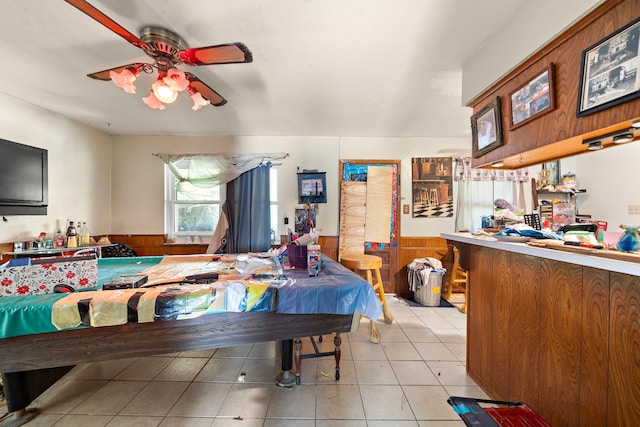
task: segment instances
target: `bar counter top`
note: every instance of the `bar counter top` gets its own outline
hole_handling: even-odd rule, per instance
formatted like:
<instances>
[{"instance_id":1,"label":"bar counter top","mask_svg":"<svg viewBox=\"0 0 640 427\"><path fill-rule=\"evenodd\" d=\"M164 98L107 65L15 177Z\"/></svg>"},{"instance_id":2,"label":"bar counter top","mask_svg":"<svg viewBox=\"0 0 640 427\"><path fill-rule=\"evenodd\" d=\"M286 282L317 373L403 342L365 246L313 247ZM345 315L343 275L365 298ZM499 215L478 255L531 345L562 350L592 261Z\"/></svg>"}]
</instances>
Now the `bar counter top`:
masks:
<instances>
[{"instance_id":1,"label":"bar counter top","mask_svg":"<svg viewBox=\"0 0 640 427\"><path fill-rule=\"evenodd\" d=\"M605 251L614 252L614 251L602 249L588 249L582 248L584 253L567 252L559 250L540 247L531 246L524 243L514 243L475 237L471 233L465 232L458 233L441 233L440 237L453 242L457 242L503 250L511 252L564 262L568 263L636 276L640 276L640 256L637 262L626 261L599 256Z\"/></svg>"}]
</instances>

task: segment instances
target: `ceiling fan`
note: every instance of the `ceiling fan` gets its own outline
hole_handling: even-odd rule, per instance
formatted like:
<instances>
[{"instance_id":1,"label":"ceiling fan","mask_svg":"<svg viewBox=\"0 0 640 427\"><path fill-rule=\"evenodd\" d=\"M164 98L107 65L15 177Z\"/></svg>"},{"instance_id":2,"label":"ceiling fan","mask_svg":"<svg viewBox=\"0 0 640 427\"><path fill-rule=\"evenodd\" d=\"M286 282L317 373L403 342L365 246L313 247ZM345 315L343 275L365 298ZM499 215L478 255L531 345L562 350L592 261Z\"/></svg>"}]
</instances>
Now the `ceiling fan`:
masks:
<instances>
[{"instance_id":1,"label":"ceiling fan","mask_svg":"<svg viewBox=\"0 0 640 427\"><path fill-rule=\"evenodd\" d=\"M153 59L154 63L132 63L89 74L88 77L105 81L111 80L128 93L135 93L136 89L134 83L138 75L142 72L150 74L157 70L158 78L152 86L149 96L142 99L152 109L164 109L166 104L175 101L179 92L188 91L194 103L192 108L196 110L206 105L222 106L228 101L192 73L180 70L175 66L182 64L193 66L236 63L250 63L253 59L250 50L242 43L233 43L194 48L189 48L184 40L171 30L156 26L147 26L142 28L140 38L131 33L85 0L64 0L68 3L97 21L136 47L140 48Z\"/></svg>"}]
</instances>

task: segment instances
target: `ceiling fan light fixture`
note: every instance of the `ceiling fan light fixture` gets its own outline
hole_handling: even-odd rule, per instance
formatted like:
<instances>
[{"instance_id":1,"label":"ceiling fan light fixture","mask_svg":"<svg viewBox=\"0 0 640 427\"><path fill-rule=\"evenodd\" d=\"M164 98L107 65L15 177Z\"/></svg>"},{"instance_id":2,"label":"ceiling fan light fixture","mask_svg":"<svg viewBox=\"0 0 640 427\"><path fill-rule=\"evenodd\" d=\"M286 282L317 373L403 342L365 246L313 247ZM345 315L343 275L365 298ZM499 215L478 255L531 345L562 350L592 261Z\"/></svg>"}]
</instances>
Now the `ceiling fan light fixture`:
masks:
<instances>
[{"instance_id":1,"label":"ceiling fan light fixture","mask_svg":"<svg viewBox=\"0 0 640 427\"><path fill-rule=\"evenodd\" d=\"M116 86L121 88L127 93L136 93L136 87L134 83L137 79L138 71L134 69L125 68L120 72L110 71L109 76Z\"/></svg>"},{"instance_id":2,"label":"ceiling fan light fixture","mask_svg":"<svg viewBox=\"0 0 640 427\"><path fill-rule=\"evenodd\" d=\"M205 106L210 104L210 101L206 99L197 91L191 87L189 87L189 91L191 99L192 99L193 103L192 109L194 110L198 110Z\"/></svg>"},{"instance_id":3,"label":"ceiling fan light fixture","mask_svg":"<svg viewBox=\"0 0 640 427\"><path fill-rule=\"evenodd\" d=\"M169 87L164 81L162 77L159 77L157 81L152 85L152 91L156 99L163 103L173 103L176 99L178 94L179 93Z\"/></svg>"},{"instance_id":4,"label":"ceiling fan light fixture","mask_svg":"<svg viewBox=\"0 0 640 427\"><path fill-rule=\"evenodd\" d=\"M181 92L187 89L189 85L189 81L186 77L185 73L175 68L170 68L167 72L163 79L164 83L169 87L176 92Z\"/></svg>"},{"instance_id":5,"label":"ceiling fan light fixture","mask_svg":"<svg viewBox=\"0 0 640 427\"><path fill-rule=\"evenodd\" d=\"M150 96L144 97L142 98L143 102L148 106L153 109L162 110L166 109L165 108L164 104L157 98L152 90L149 95Z\"/></svg>"}]
</instances>

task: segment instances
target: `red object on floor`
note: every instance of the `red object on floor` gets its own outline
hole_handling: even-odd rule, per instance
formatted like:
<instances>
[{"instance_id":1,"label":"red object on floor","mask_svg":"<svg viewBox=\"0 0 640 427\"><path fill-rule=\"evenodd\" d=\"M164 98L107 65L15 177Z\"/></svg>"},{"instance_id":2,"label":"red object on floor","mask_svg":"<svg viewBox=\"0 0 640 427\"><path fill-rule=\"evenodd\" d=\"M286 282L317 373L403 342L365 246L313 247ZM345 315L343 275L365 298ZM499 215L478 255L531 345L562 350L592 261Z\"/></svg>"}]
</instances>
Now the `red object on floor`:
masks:
<instances>
[{"instance_id":1,"label":"red object on floor","mask_svg":"<svg viewBox=\"0 0 640 427\"><path fill-rule=\"evenodd\" d=\"M551 427L548 423L530 407L522 402L513 402L472 398L464 397L450 396L447 401L461 418L467 426L480 427ZM493 406L480 406L480 402Z\"/></svg>"},{"instance_id":2,"label":"red object on floor","mask_svg":"<svg viewBox=\"0 0 640 427\"><path fill-rule=\"evenodd\" d=\"M511 427L546 427L551 426L531 408L524 403L518 406L502 408L484 408L485 411L493 418L497 421L500 426Z\"/></svg>"}]
</instances>

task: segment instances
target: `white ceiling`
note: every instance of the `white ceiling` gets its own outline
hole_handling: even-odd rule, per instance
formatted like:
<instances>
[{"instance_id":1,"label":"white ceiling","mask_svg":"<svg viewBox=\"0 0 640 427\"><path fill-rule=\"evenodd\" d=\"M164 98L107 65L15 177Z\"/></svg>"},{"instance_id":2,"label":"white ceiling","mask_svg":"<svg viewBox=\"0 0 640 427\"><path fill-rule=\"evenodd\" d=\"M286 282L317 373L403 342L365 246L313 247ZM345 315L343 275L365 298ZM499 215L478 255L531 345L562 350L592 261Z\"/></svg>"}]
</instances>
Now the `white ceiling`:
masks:
<instances>
[{"instance_id":1,"label":"white ceiling","mask_svg":"<svg viewBox=\"0 0 640 427\"><path fill-rule=\"evenodd\" d=\"M492 34L504 24L524 0L221 0L89 0L92 4L136 36L144 25L161 25L178 33L192 48L241 41L253 52L253 63L189 67L181 64L228 100L226 105L193 111L186 93L163 111L151 110L140 99L147 95L155 76L141 75L137 82L138 94L128 94L110 83L89 79L86 74L135 62L152 62L143 52L62 0L2 0L0 11L0 47L5 63L0 74L0 91L115 135L215 135L468 137L470 109L461 105L462 66Z\"/></svg>"}]
</instances>

